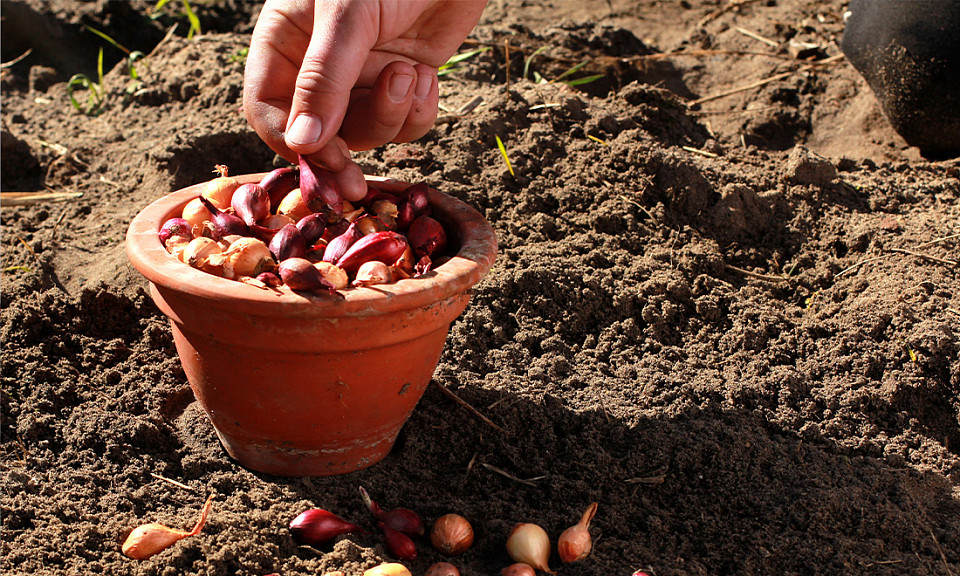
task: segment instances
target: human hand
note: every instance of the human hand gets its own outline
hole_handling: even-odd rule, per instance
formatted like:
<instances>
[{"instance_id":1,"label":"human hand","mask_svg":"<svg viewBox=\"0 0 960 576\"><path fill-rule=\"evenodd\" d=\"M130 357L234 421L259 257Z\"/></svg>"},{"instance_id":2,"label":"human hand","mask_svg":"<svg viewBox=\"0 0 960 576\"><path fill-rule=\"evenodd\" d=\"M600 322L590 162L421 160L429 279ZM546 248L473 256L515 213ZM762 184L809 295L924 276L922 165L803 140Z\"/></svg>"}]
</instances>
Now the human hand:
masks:
<instances>
[{"instance_id":1,"label":"human hand","mask_svg":"<svg viewBox=\"0 0 960 576\"><path fill-rule=\"evenodd\" d=\"M357 201L367 193L361 170L350 158L350 150L368 149L390 142L409 142L426 134L436 119L439 96L437 70L452 56L479 19L487 0L267 0L256 23L246 61L243 106L249 124L274 151L294 163L298 153L336 173L344 198Z\"/></svg>"}]
</instances>

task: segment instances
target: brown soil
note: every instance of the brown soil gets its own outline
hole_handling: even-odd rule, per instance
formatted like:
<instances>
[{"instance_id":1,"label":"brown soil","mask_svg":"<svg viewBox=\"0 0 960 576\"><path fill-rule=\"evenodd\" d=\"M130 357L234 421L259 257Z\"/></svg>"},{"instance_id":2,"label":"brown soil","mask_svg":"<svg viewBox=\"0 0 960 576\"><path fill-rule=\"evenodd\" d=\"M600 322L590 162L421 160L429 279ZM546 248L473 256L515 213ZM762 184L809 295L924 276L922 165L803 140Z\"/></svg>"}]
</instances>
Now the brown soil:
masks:
<instances>
[{"instance_id":1,"label":"brown soil","mask_svg":"<svg viewBox=\"0 0 960 576\"><path fill-rule=\"evenodd\" d=\"M373 529L356 490L362 484L384 505L413 507L429 520L454 510L474 521L476 546L455 561L464 574L493 575L509 562L503 541L515 521L538 522L554 537L597 500L593 554L578 564L551 563L559 574L860 574L960 575L960 162L926 162L891 130L862 79L843 61L805 69L790 55L789 40L812 43L801 56L823 59L838 54L842 5L828 1L610 0L603 2L493 0L467 45L492 47L442 80L442 104L453 112L479 95L483 105L463 116L448 115L421 141L357 154L367 172L430 184L481 209L499 233L500 258L452 329L435 378L505 430L489 426L431 386L386 460L362 472L331 478L278 478L250 472L227 457L185 382L167 326L123 252L125 226L144 205L173 189L207 179L216 162L246 173L271 169L275 157L248 128L240 112L241 58L257 5L196 1L205 34L187 41L182 17L146 18L154 2L23 1L3 3L3 63L33 52L3 70L2 190L83 193L66 201L2 207L2 561L6 574L314 575L338 569L352 576L390 557L377 534L345 536L324 549L295 546L285 525L305 507L321 506ZM216 498L204 531L145 562L122 557L118 542L134 525L154 521L188 529L209 492ZM79 71L94 78L101 45L107 62L103 113L88 116L71 108L66 80ZM149 55L137 68L143 85L130 96L123 54L82 27L90 25ZM535 72L550 81L584 60L588 64L563 80L603 73L603 79L580 86L531 82ZM692 106L692 101L789 71L776 81ZM411 571L418 576L441 557L422 541ZM515 175L508 172L494 137L504 140ZM649 57L679 50L693 55Z\"/></svg>"}]
</instances>

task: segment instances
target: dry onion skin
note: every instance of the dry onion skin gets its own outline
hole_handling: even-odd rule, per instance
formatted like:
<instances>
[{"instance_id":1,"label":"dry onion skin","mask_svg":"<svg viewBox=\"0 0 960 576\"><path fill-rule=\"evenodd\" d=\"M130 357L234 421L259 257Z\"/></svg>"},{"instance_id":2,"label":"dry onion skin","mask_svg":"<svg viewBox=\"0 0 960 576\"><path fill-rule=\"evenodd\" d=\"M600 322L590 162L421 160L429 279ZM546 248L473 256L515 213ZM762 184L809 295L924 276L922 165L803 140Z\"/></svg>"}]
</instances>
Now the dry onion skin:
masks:
<instances>
[{"instance_id":1,"label":"dry onion skin","mask_svg":"<svg viewBox=\"0 0 960 576\"><path fill-rule=\"evenodd\" d=\"M191 531L184 531L173 529L158 523L150 523L138 526L127 536L121 547L122 553L132 559L141 560L147 559L171 546L182 539L199 534L205 524L212 505L213 495L210 495L202 508L199 519Z\"/></svg>"},{"instance_id":2,"label":"dry onion skin","mask_svg":"<svg viewBox=\"0 0 960 576\"><path fill-rule=\"evenodd\" d=\"M303 292L334 292L394 283L404 279L420 277L432 270L435 262L447 259L447 234L442 225L431 217L426 184L413 184L396 195L369 186L367 197L354 205L342 199L332 174L300 157L298 165L274 170L256 183L241 184L239 179L228 176L227 166L216 166L220 175L203 185L200 195L186 203L179 214L163 223L158 236L169 254L183 262L207 273L265 289L284 287ZM307 261L318 270L307 270L301 262L284 264L296 258Z\"/></svg>"}]
</instances>

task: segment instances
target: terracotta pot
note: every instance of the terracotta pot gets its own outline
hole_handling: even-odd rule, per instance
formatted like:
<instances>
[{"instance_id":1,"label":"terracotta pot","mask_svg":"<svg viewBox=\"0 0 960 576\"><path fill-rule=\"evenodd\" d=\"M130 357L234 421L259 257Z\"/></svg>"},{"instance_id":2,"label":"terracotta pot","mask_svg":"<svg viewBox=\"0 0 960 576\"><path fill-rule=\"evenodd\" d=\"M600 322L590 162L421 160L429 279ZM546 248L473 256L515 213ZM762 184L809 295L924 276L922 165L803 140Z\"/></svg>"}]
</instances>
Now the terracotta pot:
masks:
<instances>
[{"instance_id":1,"label":"terracotta pot","mask_svg":"<svg viewBox=\"0 0 960 576\"><path fill-rule=\"evenodd\" d=\"M178 216L184 204L199 194L200 184L173 193L152 203L134 218L125 237L129 260L150 282L151 295L160 310L170 318L178 354L196 398L209 417L227 453L251 470L286 476L321 476L347 473L373 465L389 452L400 430L424 392L438 362L450 325L468 304L470 289L491 267L497 252L495 232L479 213L462 202L431 189L430 198L433 215L444 224L459 249L454 257L423 278L402 280L394 284L344 290L341 298L325 294L295 293L287 288L263 289L218 277L189 267L167 253L158 238L159 227L170 217ZM398 192L410 184L369 177L379 189ZM263 173L239 177L244 182L259 182Z\"/></svg>"}]
</instances>

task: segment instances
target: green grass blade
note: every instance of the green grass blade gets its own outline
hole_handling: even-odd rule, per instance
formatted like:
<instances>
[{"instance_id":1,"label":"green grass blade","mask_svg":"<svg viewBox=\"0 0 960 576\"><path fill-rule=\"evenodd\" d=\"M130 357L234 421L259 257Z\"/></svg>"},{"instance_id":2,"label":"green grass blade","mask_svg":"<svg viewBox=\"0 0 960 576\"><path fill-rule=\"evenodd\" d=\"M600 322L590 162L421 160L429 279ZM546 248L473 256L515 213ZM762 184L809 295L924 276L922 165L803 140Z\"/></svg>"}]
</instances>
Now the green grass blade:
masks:
<instances>
[{"instance_id":1,"label":"green grass blade","mask_svg":"<svg viewBox=\"0 0 960 576\"><path fill-rule=\"evenodd\" d=\"M131 50L122 45L111 37L103 32L96 29L90 26L85 26L85 29L95 34L126 54L129 55L131 54Z\"/></svg>"},{"instance_id":2,"label":"green grass blade","mask_svg":"<svg viewBox=\"0 0 960 576\"><path fill-rule=\"evenodd\" d=\"M572 87L589 83L603 78L606 76L603 74L597 74L580 78L562 82L565 84Z\"/></svg>"},{"instance_id":3,"label":"green grass blade","mask_svg":"<svg viewBox=\"0 0 960 576\"><path fill-rule=\"evenodd\" d=\"M529 57L525 59L523 71L523 78L528 80L529 68L534 58L546 50L547 46L542 46L532 53Z\"/></svg>"},{"instance_id":4,"label":"green grass blade","mask_svg":"<svg viewBox=\"0 0 960 576\"><path fill-rule=\"evenodd\" d=\"M445 65L453 65L459 63L472 57L490 50L490 47L484 47L473 50L466 52L456 54L449 59Z\"/></svg>"},{"instance_id":5,"label":"green grass blade","mask_svg":"<svg viewBox=\"0 0 960 576\"><path fill-rule=\"evenodd\" d=\"M190 23L190 29L186 38L191 39L195 34L202 34L202 32L199 19L193 9L189 1L190 0L182 0L187 18Z\"/></svg>"},{"instance_id":6,"label":"green grass blade","mask_svg":"<svg viewBox=\"0 0 960 576\"><path fill-rule=\"evenodd\" d=\"M98 88L102 89L103 83L103 76L104 78L103 69L103 49L101 48L99 52L98 59Z\"/></svg>"},{"instance_id":7,"label":"green grass blade","mask_svg":"<svg viewBox=\"0 0 960 576\"><path fill-rule=\"evenodd\" d=\"M587 64L590 60L586 60L572 67L553 80L551 82L556 82L574 73L580 69Z\"/></svg>"},{"instance_id":8,"label":"green grass blade","mask_svg":"<svg viewBox=\"0 0 960 576\"><path fill-rule=\"evenodd\" d=\"M89 90L90 86L90 81L88 77L82 74L75 74L68 82L68 92L71 103L74 108L79 111L82 111L82 105L75 99L74 92L78 89L85 89Z\"/></svg>"},{"instance_id":9,"label":"green grass blade","mask_svg":"<svg viewBox=\"0 0 960 576\"><path fill-rule=\"evenodd\" d=\"M508 169L511 175L515 177L514 171L511 164L504 144L498 135L495 135L496 141L501 154L504 159Z\"/></svg>"},{"instance_id":10,"label":"green grass blade","mask_svg":"<svg viewBox=\"0 0 960 576\"><path fill-rule=\"evenodd\" d=\"M457 54L453 56L444 64L438 69L438 75L445 75L455 69L457 64L477 55L490 50L490 47L485 47Z\"/></svg>"}]
</instances>

